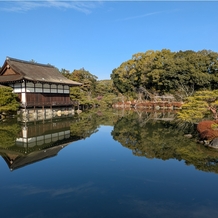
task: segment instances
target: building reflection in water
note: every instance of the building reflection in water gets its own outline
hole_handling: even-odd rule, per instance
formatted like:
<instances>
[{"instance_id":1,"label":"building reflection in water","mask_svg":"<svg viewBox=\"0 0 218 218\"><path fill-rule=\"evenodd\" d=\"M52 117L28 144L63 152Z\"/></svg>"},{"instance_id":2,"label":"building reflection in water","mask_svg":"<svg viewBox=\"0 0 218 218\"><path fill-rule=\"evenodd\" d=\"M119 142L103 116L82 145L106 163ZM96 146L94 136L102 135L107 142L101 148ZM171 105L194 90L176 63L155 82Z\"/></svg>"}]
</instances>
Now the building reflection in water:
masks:
<instances>
[{"instance_id":1,"label":"building reflection in water","mask_svg":"<svg viewBox=\"0 0 218 218\"><path fill-rule=\"evenodd\" d=\"M80 139L80 137L75 136L71 137L70 125L72 124L72 120L68 118L69 119L58 119L54 121L40 122L28 123L22 124L21 130L15 140L13 145L7 146L9 147L0 144L0 154L4 159L11 171L25 166L57 155L59 151L72 142Z\"/></svg>"}]
</instances>

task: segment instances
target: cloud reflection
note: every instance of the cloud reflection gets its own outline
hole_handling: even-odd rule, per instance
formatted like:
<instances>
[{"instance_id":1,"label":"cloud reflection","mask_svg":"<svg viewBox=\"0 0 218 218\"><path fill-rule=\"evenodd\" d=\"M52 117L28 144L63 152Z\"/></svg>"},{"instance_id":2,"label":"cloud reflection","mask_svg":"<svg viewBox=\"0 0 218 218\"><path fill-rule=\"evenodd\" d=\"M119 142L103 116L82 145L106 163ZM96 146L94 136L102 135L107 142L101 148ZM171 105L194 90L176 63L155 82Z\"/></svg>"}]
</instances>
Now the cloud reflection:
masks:
<instances>
[{"instance_id":1,"label":"cloud reflection","mask_svg":"<svg viewBox=\"0 0 218 218\"><path fill-rule=\"evenodd\" d=\"M80 194L89 192L93 192L97 190L97 189L92 182L88 182L74 187L60 188L54 189L56 188L51 188L47 189L43 187L43 188L38 187L29 185L17 185L6 187L3 188L6 189L15 191L22 192L22 195L26 196L40 194L47 194L51 196L52 197L57 197L70 194L72 193L76 194Z\"/></svg>"},{"instance_id":2,"label":"cloud reflection","mask_svg":"<svg viewBox=\"0 0 218 218\"><path fill-rule=\"evenodd\" d=\"M153 217L184 217L201 218L218 217L217 204L218 203L213 201L209 201L204 205L200 204L202 203L196 202L193 206L193 204L188 205L177 202L164 200L166 201L148 199L147 201L136 198L133 196L129 196L125 199L120 199L119 204L121 205L125 205L128 209L129 207L129 213L133 214L137 214L140 217L148 217L146 218Z\"/></svg>"}]
</instances>

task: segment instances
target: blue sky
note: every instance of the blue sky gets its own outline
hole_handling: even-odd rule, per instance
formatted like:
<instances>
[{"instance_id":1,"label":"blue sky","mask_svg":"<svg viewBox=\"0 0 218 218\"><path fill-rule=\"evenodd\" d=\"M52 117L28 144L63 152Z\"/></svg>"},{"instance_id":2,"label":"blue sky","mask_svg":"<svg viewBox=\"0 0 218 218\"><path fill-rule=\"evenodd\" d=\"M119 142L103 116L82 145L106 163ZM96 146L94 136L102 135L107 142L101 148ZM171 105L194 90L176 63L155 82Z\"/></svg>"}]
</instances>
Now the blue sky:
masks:
<instances>
[{"instance_id":1,"label":"blue sky","mask_svg":"<svg viewBox=\"0 0 218 218\"><path fill-rule=\"evenodd\" d=\"M150 50L170 49L171 51L188 50L198 51L204 49L210 50L218 52L218 2L214 1L117 1L58 1L54 0L36 1L22 1L18 0L14 1L4 1L0 0L0 26L1 30L0 35L0 66L4 63L6 56L29 61L33 59L38 63L51 64L55 66L59 69L63 68L72 71L76 69L84 68L94 75L100 80L105 79L109 79L113 69L119 67L121 63L130 59L133 54Z\"/></svg>"}]
</instances>

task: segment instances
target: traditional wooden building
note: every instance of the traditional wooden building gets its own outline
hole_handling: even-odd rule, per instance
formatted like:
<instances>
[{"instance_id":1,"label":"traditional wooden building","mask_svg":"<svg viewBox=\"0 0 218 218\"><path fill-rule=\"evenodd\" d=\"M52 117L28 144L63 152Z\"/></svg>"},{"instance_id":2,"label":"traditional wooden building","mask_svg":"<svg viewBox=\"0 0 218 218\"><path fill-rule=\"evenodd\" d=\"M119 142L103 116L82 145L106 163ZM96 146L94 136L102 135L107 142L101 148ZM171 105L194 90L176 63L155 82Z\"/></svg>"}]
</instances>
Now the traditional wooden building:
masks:
<instances>
[{"instance_id":1,"label":"traditional wooden building","mask_svg":"<svg viewBox=\"0 0 218 218\"><path fill-rule=\"evenodd\" d=\"M21 108L50 107L72 106L73 104L70 98L70 87L83 85L82 84L68 79L61 74L54 66L32 62L25 61L7 57L0 71L0 84L12 87L14 93L17 93L21 104Z\"/></svg>"}]
</instances>

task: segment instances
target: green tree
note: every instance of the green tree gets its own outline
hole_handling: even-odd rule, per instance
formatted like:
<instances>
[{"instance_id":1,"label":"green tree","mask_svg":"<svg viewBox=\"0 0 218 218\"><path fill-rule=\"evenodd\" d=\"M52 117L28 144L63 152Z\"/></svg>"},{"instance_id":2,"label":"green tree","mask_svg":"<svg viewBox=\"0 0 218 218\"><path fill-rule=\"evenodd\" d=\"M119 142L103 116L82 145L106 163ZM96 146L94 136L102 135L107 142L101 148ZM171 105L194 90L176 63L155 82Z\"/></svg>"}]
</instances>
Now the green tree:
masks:
<instances>
[{"instance_id":1,"label":"green tree","mask_svg":"<svg viewBox=\"0 0 218 218\"><path fill-rule=\"evenodd\" d=\"M117 96L119 93L117 89L115 87L112 81L113 80L98 80L97 83L95 92L96 94L97 104L102 107L111 107L113 103L117 101Z\"/></svg>"},{"instance_id":2,"label":"green tree","mask_svg":"<svg viewBox=\"0 0 218 218\"><path fill-rule=\"evenodd\" d=\"M113 104L114 100L118 94L119 92L114 85L112 80L100 80L98 81L96 76L87 71L83 68L78 70L74 70L71 74L68 70L61 68L60 73L69 79L82 83L82 86L78 87L72 87L70 90L70 96L72 100L76 101L82 106L105 106L103 107L109 106L109 107Z\"/></svg>"},{"instance_id":3,"label":"green tree","mask_svg":"<svg viewBox=\"0 0 218 218\"><path fill-rule=\"evenodd\" d=\"M87 93L87 97L90 98L95 96L95 90L97 82L97 79L98 77L92 74L88 71L87 71L83 68L82 68L78 70L74 70L71 75L70 78L72 80L82 83L81 89L85 91Z\"/></svg>"},{"instance_id":4,"label":"green tree","mask_svg":"<svg viewBox=\"0 0 218 218\"><path fill-rule=\"evenodd\" d=\"M132 59L130 60L125 62L121 64L119 68L113 70L111 75L111 79L112 79L115 86L118 90L120 93L128 95L128 94L130 95L134 94L135 88L140 86L138 85L140 84L137 76L137 72L135 68L136 62L136 60Z\"/></svg>"},{"instance_id":5,"label":"green tree","mask_svg":"<svg viewBox=\"0 0 218 218\"><path fill-rule=\"evenodd\" d=\"M0 113L8 113L13 112L18 110L19 106L19 104L17 100L17 95L13 93L12 94L13 89L9 87L4 86L0 86Z\"/></svg>"},{"instance_id":6,"label":"green tree","mask_svg":"<svg viewBox=\"0 0 218 218\"><path fill-rule=\"evenodd\" d=\"M63 68L59 71L63 76L64 76L69 79L70 79L71 73L70 75L70 71Z\"/></svg>"},{"instance_id":7,"label":"green tree","mask_svg":"<svg viewBox=\"0 0 218 218\"><path fill-rule=\"evenodd\" d=\"M115 86L114 85L112 80L101 80L97 81L95 93L96 93L96 96L103 96L110 93L110 94L112 93L116 95L119 93Z\"/></svg>"},{"instance_id":8,"label":"green tree","mask_svg":"<svg viewBox=\"0 0 218 218\"><path fill-rule=\"evenodd\" d=\"M75 70L71 73L67 70L62 68L60 72L60 73L69 79L82 83L82 86L78 87L71 87L70 92L71 99L79 102L80 105L94 105L95 103L95 99L92 99L95 97L96 93L95 93L97 82L97 77L88 71L83 68L79 69L80 70Z\"/></svg>"},{"instance_id":9,"label":"green tree","mask_svg":"<svg viewBox=\"0 0 218 218\"><path fill-rule=\"evenodd\" d=\"M124 62L117 68L112 71L111 77L116 87L122 94L135 96L141 87L147 90L151 93L159 93L157 94L171 93L176 95L181 99L193 95L194 92L205 89L216 89L218 85L218 53L210 51L204 50L198 52L188 51L171 52L170 50L164 49L160 51L148 51L144 53L138 53L132 56L132 59Z\"/></svg>"},{"instance_id":10,"label":"green tree","mask_svg":"<svg viewBox=\"0 0 218 218\"><path fill-rule=\"evenodd\" d=\"M182 110L177 113L178 118L184 121L189 122L198 122L205 118L206 117L210 116L210 118L213 118L218 119L218 90L215 90L211 91L207 90L205 91L197 91L193 96L189 96L186 100L182 107ZM212 116L209 115L213 114L212 115Z\"/></svg>"}]
</instances>

